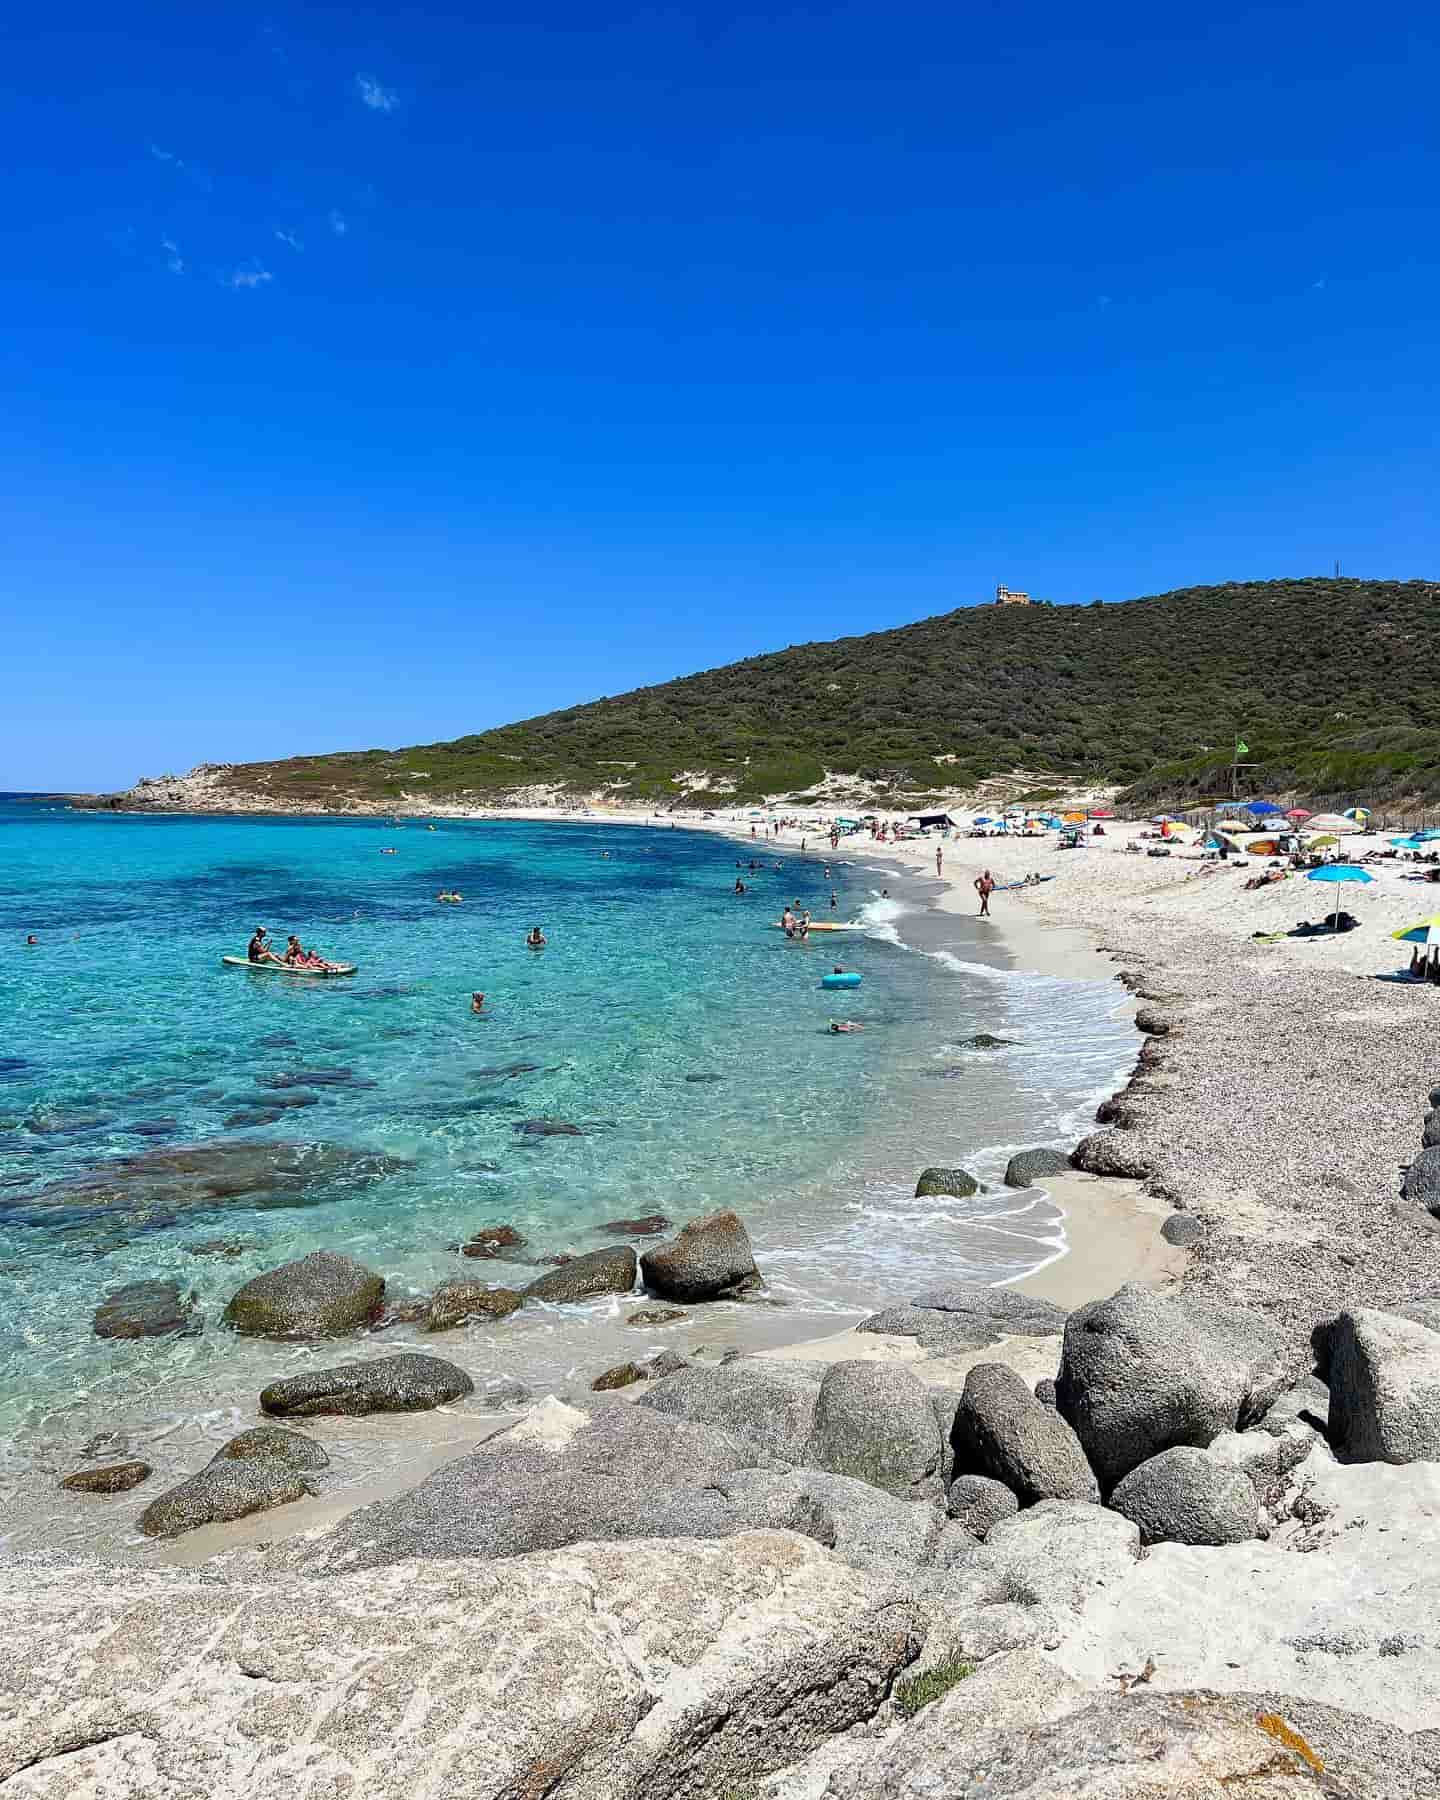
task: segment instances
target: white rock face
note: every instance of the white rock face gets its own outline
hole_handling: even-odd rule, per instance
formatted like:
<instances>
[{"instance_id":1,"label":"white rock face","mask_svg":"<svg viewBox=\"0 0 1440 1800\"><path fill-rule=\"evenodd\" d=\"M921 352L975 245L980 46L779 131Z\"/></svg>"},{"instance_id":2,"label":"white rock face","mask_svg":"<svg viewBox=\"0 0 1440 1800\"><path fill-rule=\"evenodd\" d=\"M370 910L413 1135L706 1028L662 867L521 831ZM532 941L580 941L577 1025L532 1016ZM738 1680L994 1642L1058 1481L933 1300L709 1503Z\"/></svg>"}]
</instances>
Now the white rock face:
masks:
<instances>
[{"instance_id":1,"label":"white rock face","mask_svg":"<svg viewBox=\"0 0 1440 1800\"><path fill-rule=\"evenodd\" d=\"M1440 1334L1414 1321L1375 1310L1364 1309L1341 1314L1328 1333L1331 1436L1339 1456L1358 1462L1384 1461L1401 1464L1421 1459L1440 1460Z\"/></svg>"},{"instance_id":2,"label":"white rock face","mask_svg":"<svg viewBox=\"0 0 1440 1800\"><path fill-rule=\"evenodd\" d=\"M325 1579L217 1577L213 1572L72 1566L47 1558L9 1566L0 1585L0 1790L39 1800L308 1800L414 1800L419 1793L502 1800L562 1792L570 1800L697 1800L804 1757L824 1739L872 1715L918 1647L917 1615L888 1588L793 1534L756 1532L724 1540L591 1545L497 1562L429 1559Z\"/></svg>"},{"instance_id":3,"label":"white rock face","mask_svg":"<svg viewBox=\"0 0 1440 1800\"><path fill-rule=\"evenodd\" d=\"M1117 1671L1139 1671L1153 1659L1152 1685L1159 1689L1267 1690L1315 1700L1408 1730L1440 1727L1440 1466L1432 1464L1342 1466L1320 1451L1297 1470L1303 1498L1297 1519L1281 1527L1269 1542L1212 1547L1157 1545L1117 1582L1091 1589L1076 1624L1054 1648L1056 1663L1091 1688L1103 1688Z\"/></svg>"}]
</instances>

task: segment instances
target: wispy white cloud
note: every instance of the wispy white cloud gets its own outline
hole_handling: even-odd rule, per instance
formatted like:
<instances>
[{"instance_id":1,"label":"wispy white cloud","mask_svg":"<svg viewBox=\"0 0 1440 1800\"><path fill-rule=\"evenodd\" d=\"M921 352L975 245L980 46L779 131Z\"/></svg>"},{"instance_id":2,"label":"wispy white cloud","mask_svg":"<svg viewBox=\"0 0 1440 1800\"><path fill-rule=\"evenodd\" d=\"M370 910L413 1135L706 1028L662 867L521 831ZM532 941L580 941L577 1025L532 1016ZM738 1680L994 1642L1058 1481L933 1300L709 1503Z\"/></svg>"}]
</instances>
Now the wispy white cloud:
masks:
<instances>
[{"instance_id":1,"label":"wispy white cloud","mask_svg":"<svg viewBox=\"0 0 1440 1800\"><path fill-rule=\"evenodd\" d=\"M1312 291L1316 291L1325 289L1327 283L1325 278L1321 278L1314 281L1311 285Z\"/></svg>"},{"instance_id":2,"label":"wispy white cloud","mask_svg":"<svg viewBox=\"0 0 1440 1800\"><path fill-rule=\"evenodd\" d=\"M254 289L271 282L273 278L272 273L257 264L249 268L237 269L223 279L223 284L234 290Z\"/></svg>"},{"instance_id":3,"label":"wispy white cloud","mask_svg":"<svg viewBox=\"0 0 1440 1800\"><path fill-rule=\"evenodd\" d=\"M161 246L167 257L166 266L170 273L177 275L184 275L187 266L175 242L168 238L162 238Z\"/></svg>"},{"instance_id":4,"label":"wispy white cloud","mask_svg":"<svg viewBox=\"0 0 1440 1800\"><path fill-rule=\"evenodd\" d=\"M174 153L164 150L151 140L148 147L153 158L163 163L173 164L178 168L185 168L184 160Z\"/></svg>"},{"instance_id":5,"label":"wispy white cloud","mask_svg":"<svg viewBox=\"0 0 1440 1800\"><path fill-rule=\"evenodd\" d=\"M342 236L347 234L349 227L345 216L336 209L332 209L329 215L329 224L333 235Z\"/></svg>"},{"instance_id":6,"label":"wispy white cloud","mask_svg":"<svg viewBox=\"0 0 1440 1800\"><path fill-rule=\"evenodd\" d=\"M1111 306L1112 302L1112 297L1107 294L1102 294L1097 297L1097 306L1101 309L1105 309Z\"/></svg>"},{"instance_id":7,"label":"wispy white cloud","mask_svg":"<svg viewBox=\"0 0 1440 1800\"><path fill-rule=\"evenodd\" d=\"M359 72L354 79L355 89L362 103L369 109L386 113L392 112L400 102L397 91L387 88L374 76Z\"/></svg>"},{"instance_id":8,"label":"wispy white cloud","mask_svg":"<svg viewBox=\"0 0 1440 1800\"><path fill-rule=\"evenodd\" d=\"M295 232L275 228L274 237L294 250L298 252L304 249L303 243Z\"/></svg>"}]
</instances>

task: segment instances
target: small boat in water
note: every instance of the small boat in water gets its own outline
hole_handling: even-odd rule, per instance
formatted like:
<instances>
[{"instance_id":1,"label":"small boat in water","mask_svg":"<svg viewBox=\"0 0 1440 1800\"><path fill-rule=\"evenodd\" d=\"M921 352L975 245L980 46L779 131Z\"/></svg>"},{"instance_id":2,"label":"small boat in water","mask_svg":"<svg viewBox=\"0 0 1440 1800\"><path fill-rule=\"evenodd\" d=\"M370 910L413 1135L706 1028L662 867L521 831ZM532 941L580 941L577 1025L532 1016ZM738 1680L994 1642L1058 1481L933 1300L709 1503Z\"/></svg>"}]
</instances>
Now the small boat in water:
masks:
<instances>
[{"instance_id":1,"label":"small boat in water","mask_svg":"<svg viewBox=\"0 0 1440 1800\"><path fill-rule=\"evenodd\" d=\"M329 968L318 968L272 961L251 961L245 956L226 955L221 958L224 965L245 968L260 972L276 973L285 975L318 978L352 975L357 971L358 965L351 963L341 963Z\"/></svg>"}]
</instances>

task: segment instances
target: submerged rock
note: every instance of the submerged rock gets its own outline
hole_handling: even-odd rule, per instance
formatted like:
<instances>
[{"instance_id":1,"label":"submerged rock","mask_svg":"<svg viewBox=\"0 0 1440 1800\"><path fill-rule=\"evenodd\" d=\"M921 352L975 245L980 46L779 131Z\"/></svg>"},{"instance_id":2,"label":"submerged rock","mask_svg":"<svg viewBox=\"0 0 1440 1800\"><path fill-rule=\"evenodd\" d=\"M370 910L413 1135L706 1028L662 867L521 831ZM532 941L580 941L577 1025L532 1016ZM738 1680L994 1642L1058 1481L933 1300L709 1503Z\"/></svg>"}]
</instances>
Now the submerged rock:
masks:
<instances>
[{"instance_id":1,"label":"submerged rock","mask_svg":"<svg viewBox=\"0 0 1440 1800\"><path fill-rule=\"evenodd\" d=\"M532 1137L579 1137L585 1135L580 1127L570 1123L554 1119L542 1118L517 1122L512 1128L515 1132Z\"/></svg>"},{"instance_id":2,"label":"submerged rock","mask_svg":"<svg viewBox=\"0 0 1440 1800\"><path fill-rule=\"evenodd\" d=\"M102 1494L112 1494L131 1490L149 1477L152 1472L152 1466L140 1459L126 1462L76 1471L64 1477L58 1485L64 1490Z\"/></svg>"},{"instance_id":3,"label":"submerged rock","mask_svg":"<svg viewBox=\"0 0 1440 1800\"><path fill-rule=\"evenodd\" d=\"M226 1116L222 1122L223 1129L246 1129L259 1128L277 1122L283 1115L279 1109L252 1109L239 1110Z\"/></svg>"},{"instance_id":4,"label":"submerged rock","mask_svg":"<svg viewBox=\"0 0 1440 1800\"><path fill-rule=\"evenodd\" d=\"M192 1335L200 1331L203 1322L194 1309L193 1296L185 1297L177 1283L158 1280L145 1280L124 1286L105 1296L94 1313L93 1330L95 1336L104 1339L137 1339L177 1333Z\"/></svg>"},{"instance_id":5,"label":"submerged rock","mask_svg":"<svg viewBox=\"0 0 1440 1800\"><path fill-rule=\"evenodd\" d=\"M922 1171L917 1181L915 1192L916 1197L940 1196L967 1197L980 1191L980 1183L964 1169L930 1167Z\"/></svg>"},{"instance_id":6,"label":"submerged rock","mask_svg":"<svg viewBox=\"0 0 1440 1800\"><path fill-rule=\"evenodd\" d=\"M328 1189L366 1186L410 1166L387 1155L329 1144L243 1140L150 1150L108 1161L89 1171L26 1193L7 1193L0 1200L0 1217L20 1223L52 1224L58 1214L103 1216L121 1212L146 1215L150 1222L190 1210L212 1210L234 1200L251 1207L312 1206L330 1197Z\"/></svg>"},{"instance_id":7,"label":"submerged rock","mask_svg":"<svg viewBox=\"0 0 1440 1800\"><path fill-rule=\"evenodd\" d=\"M570 1258L528 1284L523 1291L524 1299L556 1303L571 1303L610 1293L628 1294L635 1286L637 1263L636 1252L628 1246L615 1246Z\"/></svg>"},{"instance_id":8,"label":"submerged rock","mask_svg":"<svg viewBox=\"0 0 1440 1800\"><path fill-rule=\"evenodd\" d=\"M761 1285L746 1229L734 1210L725 1209L688 1222L673 1240L645 1252L639 1264L646 1287L662 1298L683 1302L697 1302L725 1297L738 1289Z\"/></svg>"},{"instance_id":9,"label":"submerged rock","mask_svg":"<svg viewBox=\"0 0 1440 1800\"><path fill-rule=\"evenodd\" d=\"M260 1409L271 1416L309 1417L322 1416L362 1416L374 1412L405 1412L427 1410L473 1393L473 1381L461 1368L439 1358L413 1352L304 1373L276 1381L261 1391Z\"/></svg>"},{"instance_id":10,"label":"submerged rock","mask_svg":"<svg viewBox=\"0 0 1440 1800\"><path fill-rule=\"evenodd\" d=\"M691 1315L681 1309L665 1307L647 1307L638 1309L627 1316L625 1323L630 1326L656 1328L683 1321Z\"/></svg>"},{"instance_id":11,"label":"submerged rock","mask_svg":"<svg viewBox=\"0 0 1440 1800\"><path fill-rule=\"evenodd\" d=\"M499 1259L506 1250L526 1247L528 1240L515 1228L507 1223L479 1227L472 1238L457 1246L451 1246L468 1259Z\"/></svg>"},{"instance_id":12,"label":"submerged rock","mask_svg":"<svg viewBox=\"0 0 1440 1800\"><path fill-rule=\"evenodd\" d=\"M350 1257L327 1251L319 1251L256 1276L237 1291L225 1308L224 1320L242 1334L285 1339L303 1339L336 1335L356 1329L378 1316L384 1298L385 1280Z\"/></svg>"},{"instance_id":13,"label":"submerged rock","mask_svg":"<svg viewBox=\"0 0 1440 1800\"><path fill-rule=\"evenodd\" d=\"M427 1329L433 1333L453 1329L473 1319L499 1320L518 1310L522 1303L521 1294L504 1287L490 1287L481 1281L453 1281L444 1284L436 1290L428 1308Z\"/></svg>"},{"instance_id":14,"label":"submerged rock","mask_svg":"<svg viewBox=\"0 0 1440 1800\"><path fill-rule=\"evenodd\" d=\"M375 1084L357 1082L353 1070L347 1067L283 1071L270 1076L256 1077L256 1086L277 1090L322 1086L333 1087L355 1085L373 1086Z\"/></svg>"},{"instance_id":15,"label":"submerged rock","mask_svg":"<svg viewBox=\"0 0 1440 1800\"><path fill-rule=\"evenodd\" d=\"M649 1372L639 1364L629 1361L611 1368L594 1379L590 1385L592 1392L604 1392L619 1389L649 1378Z\"/></svg>"},{"instance_id":16,"label":"submerged rock","mask_svg":"<svg viewBox=\"0 0 1440 1800\"><path fill-rule=\"evenodd\" d=\"M644 1236L659 1235L672 1227L672 1221L664 1215L657 1213L636 1218L611 1220L596 1228L604 1232L627 1236Z\"/></svg>"}]
</instances>

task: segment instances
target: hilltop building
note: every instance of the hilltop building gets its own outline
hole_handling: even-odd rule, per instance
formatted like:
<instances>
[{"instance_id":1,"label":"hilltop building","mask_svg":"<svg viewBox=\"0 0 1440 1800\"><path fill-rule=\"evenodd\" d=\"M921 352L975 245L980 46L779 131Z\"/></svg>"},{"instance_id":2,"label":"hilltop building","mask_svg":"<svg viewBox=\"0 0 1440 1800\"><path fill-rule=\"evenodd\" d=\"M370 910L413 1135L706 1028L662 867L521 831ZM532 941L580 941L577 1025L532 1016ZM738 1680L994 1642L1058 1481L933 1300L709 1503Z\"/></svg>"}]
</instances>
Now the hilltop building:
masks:
<instances>
[{"instance_id":1,"label":"hilltop building","mask_svg":"<svg viewBox=\"0 0 1440 1800\"><path fill-rule=\"evenodd\" d=\"M1033 603L1030 596L1027 592L1010 589L1003 584L999 584L996 589L994 604L998 606L1015 605L1029 605Z\"/></svg>"}]
</instances>

